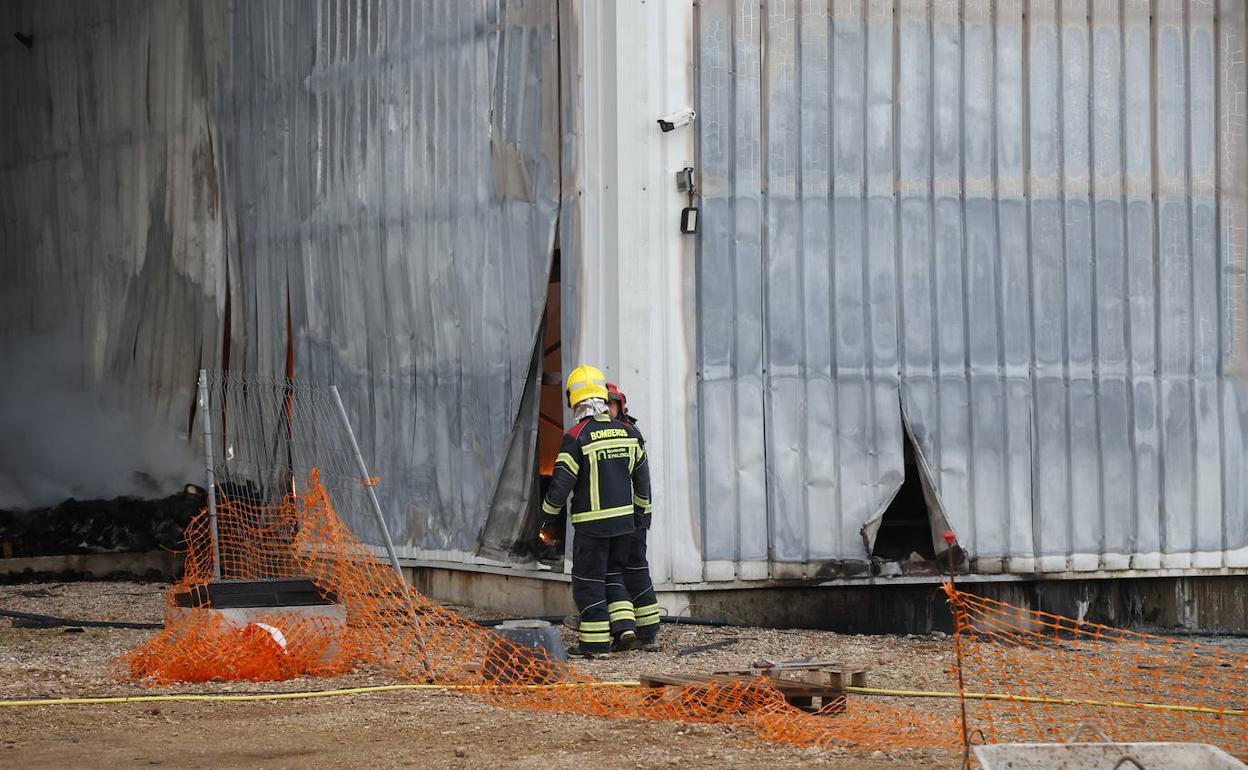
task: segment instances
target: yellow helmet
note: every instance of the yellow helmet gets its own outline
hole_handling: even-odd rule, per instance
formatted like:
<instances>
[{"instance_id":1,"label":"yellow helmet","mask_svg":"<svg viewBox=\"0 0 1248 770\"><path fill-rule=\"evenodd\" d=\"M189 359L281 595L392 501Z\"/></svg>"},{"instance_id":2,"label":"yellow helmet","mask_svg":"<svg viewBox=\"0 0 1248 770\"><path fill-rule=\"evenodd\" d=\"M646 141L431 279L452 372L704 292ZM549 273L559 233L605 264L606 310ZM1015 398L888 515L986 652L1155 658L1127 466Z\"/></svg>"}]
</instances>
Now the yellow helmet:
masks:
<instances>
[{"instance_id":1,"label":"yellow helmet","mask_svg":"<svg viewBox=\"0 0 1248 770\"><path fill-rule=\"evenodd\" d=\"M582 365L573 370L568 376L567 385L567 403L570 408L587 399L598 398L605 401L608 397L605 375L598 369L592 366Z\"/></svg>"}]
</instances>

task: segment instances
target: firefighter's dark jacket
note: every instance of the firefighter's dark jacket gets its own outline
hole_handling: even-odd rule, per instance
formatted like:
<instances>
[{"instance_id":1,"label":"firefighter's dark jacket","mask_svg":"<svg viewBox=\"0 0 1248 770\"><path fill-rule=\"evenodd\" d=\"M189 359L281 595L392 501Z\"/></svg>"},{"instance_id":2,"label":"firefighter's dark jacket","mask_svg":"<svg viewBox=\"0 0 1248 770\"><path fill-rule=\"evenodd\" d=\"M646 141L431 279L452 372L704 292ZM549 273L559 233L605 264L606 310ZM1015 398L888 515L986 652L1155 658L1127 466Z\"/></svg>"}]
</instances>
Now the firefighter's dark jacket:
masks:
<instances>
[{"instance_id":1,"label":"firefighter's dark jacket","mask_svg":"<svg viewBox=\"0 0 1248 770\"><path fill-rule=\"evenodd\" d=\"M638 526L647 527L651 510L648 462L641 435L630 423L612 420L604 414L584 419L565 434L543 508L545 514L552 517L559 516L571 492L573 497L570 510L572 523L578 531L590 536L607 537L630 533Z\"/></svg>"}]
</instances>

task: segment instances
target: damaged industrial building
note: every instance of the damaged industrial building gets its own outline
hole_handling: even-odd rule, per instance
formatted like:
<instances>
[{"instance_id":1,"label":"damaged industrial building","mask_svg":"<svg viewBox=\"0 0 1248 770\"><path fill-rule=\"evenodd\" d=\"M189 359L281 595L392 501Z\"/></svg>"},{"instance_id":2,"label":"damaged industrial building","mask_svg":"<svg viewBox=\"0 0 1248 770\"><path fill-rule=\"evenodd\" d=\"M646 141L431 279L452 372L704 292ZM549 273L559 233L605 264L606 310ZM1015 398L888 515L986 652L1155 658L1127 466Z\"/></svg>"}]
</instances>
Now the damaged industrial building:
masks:
<instances>
[{"instance_id":1,"label":"damaged industrial building","mask_svg":"<svg viewBox=\"0 0 1248 770\"><path fill-rule=\"evenodd\" d=\"M1242 0L1143 2L856 0L618 4L569 0L240 2L21 0L0 6L0 433L0 569L57 571L55 556L174 548L167 534L83 536L120 505L66 506L65 500L167 499L169 520L183 524L205 490L205 426L218 477L265 486L241 467L258 452L293 457L341 427L330 408L293 419L302 390L338 389L399 562L421 591L437 599L548 616L569 606L565 561L535 544L542 495L566 428L563 377L581 362L597 365L624 391L646 437L654 481L651 568L664 606L696 616L728 610L753 622L861 631L924 631L950 624L933 592L943 572L1017 604L1126 626L1241 628L1248 622L1248 320L1245 275L1248 240L1248 13ZM339 511L382 554L383 542L358 486ZM32 535L38 509L61 511L73 536ZM286 400L258 407L246 383L273 383ZM215 383L209 403L199 399L201 369ZM288 462L291 470L327 463L309 455ZM247 420L264 412L277 421L261 430Z\"/></svg>"}]
</instances>

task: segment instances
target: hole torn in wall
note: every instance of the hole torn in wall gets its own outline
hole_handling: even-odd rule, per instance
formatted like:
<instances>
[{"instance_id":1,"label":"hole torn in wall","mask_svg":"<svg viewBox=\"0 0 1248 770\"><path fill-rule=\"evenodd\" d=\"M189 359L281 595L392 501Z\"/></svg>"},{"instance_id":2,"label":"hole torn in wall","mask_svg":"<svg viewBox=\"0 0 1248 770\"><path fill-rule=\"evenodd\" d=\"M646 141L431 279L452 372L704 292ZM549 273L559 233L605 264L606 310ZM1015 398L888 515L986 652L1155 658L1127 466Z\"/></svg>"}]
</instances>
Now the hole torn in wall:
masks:
<instances>
[{"instance_id":1,"label":"hole torn in wall","mask_svg":"<svg viewBox=\"0 0 1248 770\"><path fill-rule=\"evenodd\" d=\"M902 483L888 504L863 527L862 533L872 561L874 573L883 576L910 574L938 574L946 566L943 562L948 548L942 537L949 528L928 462L914 438L910 423L903 409L901 413L904 468Z\"/></svg>"}]
</instances>

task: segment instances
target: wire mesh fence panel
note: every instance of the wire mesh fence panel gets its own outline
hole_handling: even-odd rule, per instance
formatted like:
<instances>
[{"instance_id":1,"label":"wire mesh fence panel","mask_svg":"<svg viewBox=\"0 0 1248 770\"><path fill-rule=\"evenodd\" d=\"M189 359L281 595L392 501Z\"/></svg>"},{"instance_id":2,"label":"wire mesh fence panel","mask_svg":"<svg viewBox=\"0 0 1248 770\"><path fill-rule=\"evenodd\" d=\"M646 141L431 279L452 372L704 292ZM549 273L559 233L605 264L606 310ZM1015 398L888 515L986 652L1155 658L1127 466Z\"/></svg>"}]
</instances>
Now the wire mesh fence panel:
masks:
<instances>
[{"instance_id":1,"label":"wire mesh fence panel","mask_svg":"<svg viewBox=\"0 0 1248 770\"><path fill-rule=\"evenodd\" d=\"M385 541L371 506L368 485L382 483L377 477L364 478L358 467L348 429L344 424L331 386L284 379L213 371L207 375L210 418L213 422L213 463L222 502L240 502L261 511L280 504L289 496L300 494L300 486L316 468L321 484L340 516L362 542L379 548ZM238 562L238 552L222 550L222 577L230 577ZM258 546L240 538L240 533L221 533L221 543Z\"/></svg>"}]
</instances>

